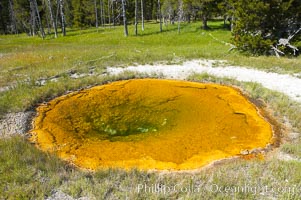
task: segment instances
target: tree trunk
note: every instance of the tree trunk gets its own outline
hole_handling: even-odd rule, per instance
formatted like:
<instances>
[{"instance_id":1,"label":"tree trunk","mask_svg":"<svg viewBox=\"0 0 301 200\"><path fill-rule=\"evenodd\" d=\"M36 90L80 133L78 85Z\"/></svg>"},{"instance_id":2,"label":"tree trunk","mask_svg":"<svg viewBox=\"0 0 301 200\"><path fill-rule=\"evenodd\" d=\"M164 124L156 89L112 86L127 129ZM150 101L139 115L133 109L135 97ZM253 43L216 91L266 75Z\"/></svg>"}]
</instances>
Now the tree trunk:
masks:
<instances>
[{"instance_id":1,"label":"tree trunk","mask_svg":"<svg viewBox=\"0 0 301 200\"><path fill-rule=\"evenodd\" d=\"M137 37L138 33L138 0L135 0L135 34Z\"/></svg>"},{"instance_id":2,"label":"tree trunk","mask_svg":"<svg viewBox=\"0 0 301 200\"><path fill-rule=\"evenodd\" d=\"M180 33L180 28L183 12L183 4L182 0L179 0L179 4L178 19L178 33Z\"/></svg>"},{"instance_id":3,"label":"tree trunk","mask_svg":"<svg viewBox=\"0 0 301 200\"><path fill-rule=\"evenodd\" d=\"M99 9L100 13L99 11L100 15L100 23L102 27L103 25L103 20L102 16L103 18L102 13L102 0L99 1L100 7L100 11Z\"/></svg>"},{"instance_id":4,"label":"tree trunk","mask_svg":"<svg viewBox=\"0 0 301 200\"><path fill-rule=\"evenodd\" d=\"M16 34L18 34L18 30L17 25L16 18L14 10L14 5L12 0L9 0L9 10L12 26L12 32Z\"/></svg>"},{"instance_id":5,"label":"tree trunk","mask_svg":"<svg viewBox=\"0 0 301 200\"><path fill-rule=\"evenodd\" d=\"M104 27L106 22L105 15L104 0L100 0L100 17L102 26Z\"/></svg>"},{"instance_id":6,"label":"tree trunk","mask_svg":"<svg viewBox=\"0 0 301 200\"><path fill-rule=\"evenodd\" d=\"M60 8L59 4L59 0L57 0L57 6L56 13L55 22L57 28L58 26L59 12Z\"/></svg>"},{"instance_id":7,"label":"tree trunk","mask_svg":"<svg viewBox=\"0 0 301 200\"><path fill-rule=\"evenodd\" d=\"M201 27L205 30L209 29L208 28L208 23L207 25L208 20L206 15L204 15L203 17L202 15L202 20L203 26Z\"/></svg>"},{"instance_id":8,"label":"tree trunk","mask_svg":"<svg viewBox=\"0 0 301 200\"><path fill-rule=\"evenodd\" d=\"M153 17L154 11L153 13L154 9L154 3L156 2L150 1L150 12L148 12L149 15L147 17L148 21L149 19L153 19L156 17ZM154 13L157 13L157 9L156 12Z\"/></svg>"},{"instance_id":9,"label":"tree trunk","mask_svg":"<svg viewBox=\"0 0 301 200\"><path fill-rule=\"evenodd\" d=\"M110 28L111 26L111 17L110 14L111 16L110 9L110 0L108 0L108 21Z\"/></svg>"},{"instance_id":10,"label":"tree trunk","mask_svg":"<svg viewBox=\"0 0 301 200\"><path fill-rule=\"evenodd\" d=\"M48 7L50 15L50 18L54 31L55 38L57 38L57 24L55 20L54 20L52 8L51 0L48 0Z\"/></svg>"},{"instance_id":11,"label":"tree trunk","mask_svg":"<svg viewBox=\"0 0 301 200\"><path fill-rule=\"evenodd\" d=\"M106 23L105 9L105 4L104 0L102 0L102 17L103 23L102 21L103 25L104 27Z\"/></svg>"},{"instance_id":12,"label":"tree trunk","mask_svg":"<svg viewBox=\"0 0 301 200\"><path fill-rule=\"evenodd\" d=\"M111 7L112 15L112 22L114 28L115 26L115 21L114 8L114 4L113 0L112 1Z\"/></svg>"},{"instance_id":13,"label":"tree trunk","mask_svg":"<svg viewBox=\"0 0 301 200\"><path fill-rule=\"evenodd\" d=\"M98 28L98 15L97 4L96 0L94 0L95 14L95 27Z\"/></svg>"},{"instance_id":14,"label":"tree trunk","mask_svg":"<svg viewBox=\"0 0 301 200\"><path fill-rule=\"evenodd\" d=\"M143 4L143 0L141 0L141 19L142 27L142 31L144 31L144 13Z\"/></svg>"},{"instance_id":15,"label":"tree trunk","mask_svg":"<svg viewBox=\"0 0 301 200\"><path fill-rule=\"evenodd\" d=\"M188 14L187 17L188 23L191 23L191 14Z\"/></svg>"},{"instance_id":16,"label":"tree trunk","mask_svg":"<svg viewBox=\"0 0 301 200\"><path fill-rule=\"evenodd\" d=\"M45 16L46 20L47 26L47 34L50 35L51 33L51 25L49 17L50 16L46 14L46 18Z\"/></svg>"},{"instance_id":17,"label":"tree trunk","mask_svg":"<svg viewBox=\"0 0 301 200\"><path fill-rule=\"evenodd\" d=\"M66 36L66 25L64 11L64 0L58 0L59 2L60 11L61 19L61 27L63 36Z\"/></svg>"},{"instance_id":18,"label":"tree trunk","mask_svg":"<svg viewBox=\"0 0 301 200\"><path fill-rule=\"evenodd\" d=\"M158 0L158 14L160 26L160 32L162 32L162 19L161 6L160 0Z\"/></svg>"},{"instance_id":19,"label":"tree trunk","mask_svg":"<svg viewBox=\"0 0 301 200\"><path fill-rule=\"evenodd\" d=\"M126 5L125 0L121 0L122 2L123 17L124 29L124 34L127 38L128 34L127 22L126 13Z\"/></svg>"},{"instance_id":20,"label":"tree trunk","mask_svg":"<svg viewBox=\"0 0 301 200\"><path fill-rule=\"evenodd\" d=\"M31 15L30 19L30 23L31 27L30 30L30 34L31 36L35 36L36 30L35 31L36 25L36 16L34 6L32 1L30 0L30 17Z\"/></svg>"},{"instance_id":21,"label":"tree trunk","mask_svg":"<svg viewBox=\"0 0 301 200\"><path fill-rule=\"evenodd\" d=\"M45 34L44 30L40 16L38 8L37 1L35 0L33 0L33 4L36 14L36 19L38 23L39 28L41 33L41 35L43 39L45 38Z\"/></svg>"},{"instance_id":22,"label":"tree trunk","mask_svg":"<svg viewBox=\"0 0 301 200\"><path fill-rule=\"evenodd\" d=\"M234 29L234 24L235 18L233 15L231 18L231 24L230 27L232 33Z\"/></svg>"}]
</instances>

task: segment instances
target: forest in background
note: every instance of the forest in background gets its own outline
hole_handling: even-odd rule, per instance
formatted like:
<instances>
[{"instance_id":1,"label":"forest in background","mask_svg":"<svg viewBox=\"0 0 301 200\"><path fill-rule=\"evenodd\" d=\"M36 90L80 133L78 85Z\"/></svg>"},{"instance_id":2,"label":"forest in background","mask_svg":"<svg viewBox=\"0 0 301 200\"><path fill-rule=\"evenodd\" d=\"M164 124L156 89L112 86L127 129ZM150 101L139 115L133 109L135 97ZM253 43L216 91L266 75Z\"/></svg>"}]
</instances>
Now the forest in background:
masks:
<instances>
[{"instance_id":1,"label":"forest in background","mask_svg":"<svg viewBox=\"0 0 301 200\"><path fill-rule=\"evenodd\" d=\"M0 8L1 16L0 33L5 34L13 34L22 32L26 32L30 35L50 33L51 29L67 27L78 28L83 28L105 26L123 25L124 15L130 23L135 23L135 16L140 24L145 20L155 20L160 21L161 18L163 23L174 23L177 21L182 21L189 22L201 19L204 23L204 28L208 28L206 21L212 17L222 16L226 18L225 2L222 0L215 1L209 0L204 1L186 0L108 0L17 0L5 0L0 2ZM125 6L125 16L123 11L123 4Z\"/></svg>"},{"instance_id":2,"label":"forest in background","mask_svg":"<svg viewBox=\"0 0 301 200\"><path fill-rule=\"evenodd\" d=\"M66 28L78 28L83 29L91 27L108 27L124 25L124 35L128 37L128 30L127 26L131 24L135 26L135 35L138 35L138 22L144 31L144 22L152 20L158 23L158 30L162 31L164 25L178 23L178 32L180 32L182 22L188 23L196 21L202 21L202 29L209 29L208 24L208 19L218 18L224 20L225 27L232 31L232 39L234 47L242 51L257 55L268 55L272 54L279 56L287 54L296 56L299 55L299 48L301 45L301 1L299 0L188 0L2 0L0 3L0 34L13 34L26 33L30 36L38 35L44 39L47 35L54 35L55 39L60 34L66 36Z\"/></svg>"}]
</instances>

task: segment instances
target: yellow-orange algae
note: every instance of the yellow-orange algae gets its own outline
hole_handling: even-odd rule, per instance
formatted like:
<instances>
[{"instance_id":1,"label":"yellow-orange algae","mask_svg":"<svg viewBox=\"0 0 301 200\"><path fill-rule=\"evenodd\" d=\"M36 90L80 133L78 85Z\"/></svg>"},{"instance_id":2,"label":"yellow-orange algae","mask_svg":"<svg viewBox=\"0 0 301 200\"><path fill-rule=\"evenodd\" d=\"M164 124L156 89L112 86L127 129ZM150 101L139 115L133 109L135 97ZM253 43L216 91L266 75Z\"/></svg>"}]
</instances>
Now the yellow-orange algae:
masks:
<instances>
[{"instance_id":1,"label":"yellow-orange algae","mask_svg":"<svg viewBox=\"0 0 301 200\"><path fill-rule=\"evenodd\" d=\"M214 84L208 84L169 80L139 79L114 82L110 84L98 86L57 98L38 108L38 115L35 119L31 140L35 142L39 148L46 151L55 152L62 158L70 161L82 168L93 169L115 167L128 169L132 168L145 169L163 169L186 170L199 168L215 160L239 155L242 150L249 150L260 147L264 147L270 142L272 135L272 130L270 125L258 112L255 106L248 101L238 90L231 87Z\"/></svg>"}]
</instances>

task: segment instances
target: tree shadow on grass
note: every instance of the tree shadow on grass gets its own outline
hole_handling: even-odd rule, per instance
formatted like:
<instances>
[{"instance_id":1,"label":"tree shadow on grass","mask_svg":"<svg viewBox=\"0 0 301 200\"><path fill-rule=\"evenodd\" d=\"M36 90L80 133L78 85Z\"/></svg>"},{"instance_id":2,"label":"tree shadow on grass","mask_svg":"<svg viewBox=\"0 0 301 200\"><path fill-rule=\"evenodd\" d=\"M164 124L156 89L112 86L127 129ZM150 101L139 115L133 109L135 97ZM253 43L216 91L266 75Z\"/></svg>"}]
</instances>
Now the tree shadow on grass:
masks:
<instances>
[{"instance_id":1,"label":"tree shadow on grass","mask_svg":"<svg viewBox=\"0 0 301 200\"><path fill-rule=\"evenodd\" d=\"M93 28L89 28L85 29L73 29L67 30L66 34L67 35L63 37L69 37L81 35L84 35L92 33L101 33L105 31L105 29L103 28L97 28L99 29Z\"/></svg>"},{"instance_id":2,"label":"tree shadow on grass","mask_svg":"<svg viewBox=\"0 0 301 200\"><path fill-rule=\"evenodd\" d=\"M176 23L173 25L169 25L167 26L163 25L163 29L161 33L160 31L159 22L158 24L158 30L156 31L146 33L144 32L140 32L138 35L138 37L148 36L152 35L156 35L172 32L176 32L178 29L178 25L177 27ZM181 24L180 33L181 33L185 27L189 26L189 24L187 23L183 23ZM186 30L185 32L187 32Z\"/></svg>"},{"instance_id":3,"label":"tree shadow on grass","mask_svg":"<svg viewBox=\"0 0 301 200\"><path fill-rule=\"evenodd\" d=\"M202 28L202 24L198 22L193 22L189 23L185 22L182 22L180 28L180 34L183 33L191 33L204 32L223 31L230 31L230 24L228 23L224 24L223 21L224 20L211 20L209 21L208 22L208 29L204 29ZM158 25L158 29L157 31L147 32L148 33L143 32L138 34L139 37L154 35L171 32L177 32L178 28L177 23L176 21L174 25L163 26L163 30L161 33L159 30L159 23L157 23ZM198 24L198 26L195 25Z\"/></svg>"}]
</instances>

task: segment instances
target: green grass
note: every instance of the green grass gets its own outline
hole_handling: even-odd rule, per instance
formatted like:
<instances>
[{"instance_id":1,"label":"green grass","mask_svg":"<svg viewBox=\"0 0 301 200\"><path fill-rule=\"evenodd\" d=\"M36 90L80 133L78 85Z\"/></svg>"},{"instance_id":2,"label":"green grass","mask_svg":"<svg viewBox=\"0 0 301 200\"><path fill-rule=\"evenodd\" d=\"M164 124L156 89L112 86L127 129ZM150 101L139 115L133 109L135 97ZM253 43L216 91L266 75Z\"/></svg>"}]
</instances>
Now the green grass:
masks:
<instances>
[{"instance_id":1,"label":"green grass","mask_svg":"<svg viewBox=\"0 0 301 200\"><path fill-rule=\"evenodd\" d=\"M19 199L40 198L44 197L45 192L49 192L52 188L52 187L59 186L66 175L70 176L71 169L69 170L67 165L54 156L42 153L30 144L22 136L18 136L8 139L0 139L0 172L1 176L0 185L0 199Z\"/></svg>"},{"instance_id":2,"label":"green grass","mask_svg":"<svg viewBox=\"0 0 301 200\"><path fill-rule=\"evenodd\" d=\"M0 188L1 192L0 198L17 199L41 199L50 195L53 190L59 190L75 198L86 196L97 199L116 199L120 198L139 199L197 199L201 196L205 199L269 199L273 197L279 199L301 199L301 163L296 161L281 161L272 157L265 160L236 160L194 173L165 173L147 172L134 170L128 171L113 169L93 172L83 171L72 167L56 158L55 156L43 153L32 146L22 137L17 136L9 139L0 139L0 147L1 151L0 158L1 163L0 168ZM300 104L289 100L285 95L265 89L259 84L240 82L234 80L217 78L206 74L195 74L189 78L194 81L211 82L237 85L250 94L251 98L262 99L275 111L275 117L286 116L294 126L294 131L301 132L301 119L295 116L301 116L301 108ZM287 143L279 147L282 151L301 159L300 149L301 143L300 138L293 143ZM125 74L121 77L132 78L139 77L139 75ZM159 190L153 189L159 185L166 188L165 193L163 189ZM142 187L146 184L146 190Z\"/></svg>"},{"instance_id":3,"label":"green grass","mask_svg":"<svg viewBox=\"0 0 301 200\"><path fill-rule=\"evenodd\" d=\"M49 37L44 40L36 37L29 37L25 35L13 36L0 36L0 87L13 85L16 87L6 92L0 92L0 116L11 111L15 112L31 109L41 102L46 101L67 92L90 86L120 79L125 79L146 76L126 72L118 77L98 76L88 76L78 79L69 78L70 71L84 73L88 72L92 68L101 74L107 66L125 66L137 63L141 64L161 62L172 63L190 59L219 59L226 60L231 64L246 66L281 73L301 73L301 59L297 58L253 57L244 56L235 51L228 52L229 47L213 39L210 34L222 41L230 42L230 32L221 28L221 22L210 22L211 30L203 31L200 23L183 24L181 34L177 34L176 25L168 25L163 33L158 33L158 24L146 24L146 30L137 37L133 36L133 26L129 27L131 36L124 38L122 27L107 29L70 30L67 36L56 39ZM202 199L270 199L274 197L280 199L301 199L301 163L296 161L281 161L275 158L271 158L264 160L237 160L209 169L194 173L167 173L143 172L135 170L127 171L115 169L93 172L83 171L73 167L51 155L43 153L31 145L22 137L15 136L10 138L0 138L0 199L42 199L50 195L53 190L60 190L76 198L86 196L97 199L199 199L202 195ZM206 81L238 85L251 95L255 99L263 99L274 112L274 116L282 120L284 115L294 127L294 132L301 132L301 106L284 95L265 89L260 84L239 82L229 79L221 79L205 74L197 74L189 78L195 81ZM301 142L299 138L292 143L285 143L278 149L297 158L301 158ZM145 184L149 187L159 185L171 187L176 186L177 191L172 191L165 194L161 192L143 191L137 192L139 184ZM244 186L249 184L249 192L228 192L209 191L217 186L224 189ZM62 77L56 82L49 82L44 86L35 82L42 78L48 78L54 76ZM299 189L293 193L288 191L274 192L270 189L285 188ZM258 186L257 192L253 194L250 189ZM266 185L269 191L263 190ZM194 193L191 188L195 189Z\"/></svg>"},{"instance_id":4,"label":"green grass","mask_svg":"<svg viewBox=\"0 0 301 200\"><path fill-rule=\"evenodd\" d=\"M270 71L276 71L282 73L297 73L301 72L301 58L284 58L278 59L274 57L249 57L242 55L235 51L228 52L230 47L219 41L230 42L231 32L224 28L221 21L216 21L208 23L212 28L207 31L201 30L201 23L182 24L182 29L179 35L177 31L177 25L171 25L165 26L163 34L158 32L158 24L148 23L144 32L139 31L139 36L133 36L134 31L132 26L130 26L130 37L123 37L123 27L108 28L106 29L69 30L67 36L55 39L49 36L44 40L37 37L29 37L24 34L15 36L9 35L0 35L0 87L11 86L17 87L9 92L0 92L0 116L11 111L20 111L29 109L41 101L63 93L67 90L82 87L91 84L96 84L100 83L97 78L83 78L86 80L77 80L71 79L68 75L70 72L87 73L92 69L100 73L104 71L107 66L125 66L135 64L149 64L163 61L167 63L179 62L190 59L218 59L227 60L229 64L232 64L264 69ZM45 86L41 86L37 84L37 80L50 78L55 76L64 77L58 83ZM211 35L218 39L218 41L212 38Z\"/></svg>"}]
</instances>

